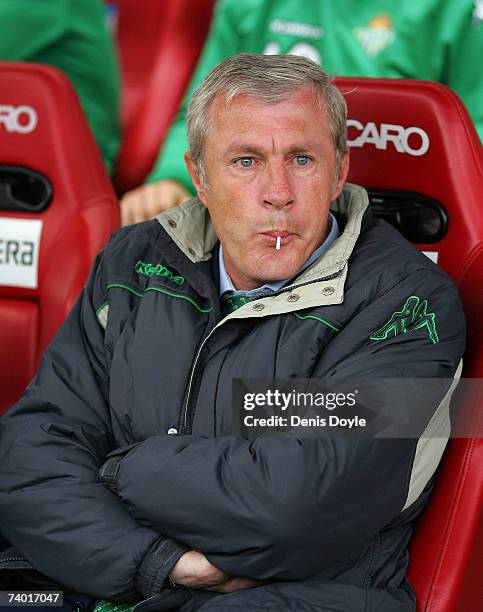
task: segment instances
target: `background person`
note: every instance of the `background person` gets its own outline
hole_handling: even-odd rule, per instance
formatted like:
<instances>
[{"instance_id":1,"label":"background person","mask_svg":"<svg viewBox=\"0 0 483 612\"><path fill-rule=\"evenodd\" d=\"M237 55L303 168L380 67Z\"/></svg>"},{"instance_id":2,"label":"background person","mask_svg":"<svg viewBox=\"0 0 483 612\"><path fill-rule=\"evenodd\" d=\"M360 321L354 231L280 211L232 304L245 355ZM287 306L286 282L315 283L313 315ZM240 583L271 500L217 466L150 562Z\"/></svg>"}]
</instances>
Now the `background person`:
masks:
<instances>
[{"instance_id":1,"label":"background person","mask_svg":"<svg viewBox=\"0 0 483 612\"><path fill-rule=\"evenodd\" d=\"M112 173L120 142L119 103L119 77L117 61L111 36L107 31L102 0L0 0L0 60L31 62L51 65L63 71L76 90L108 172Z\"/></svg>"}]
</instances>

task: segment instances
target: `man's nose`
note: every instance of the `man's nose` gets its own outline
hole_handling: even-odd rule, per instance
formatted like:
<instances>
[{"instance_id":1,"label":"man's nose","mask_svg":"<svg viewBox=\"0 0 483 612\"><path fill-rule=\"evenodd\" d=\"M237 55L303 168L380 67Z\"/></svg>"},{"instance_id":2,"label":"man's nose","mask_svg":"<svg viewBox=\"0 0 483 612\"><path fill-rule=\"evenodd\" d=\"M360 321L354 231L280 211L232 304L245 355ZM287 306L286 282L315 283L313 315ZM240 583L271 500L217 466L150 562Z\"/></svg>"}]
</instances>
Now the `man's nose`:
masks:
<instances>
[{"instance_id":1,"label":"man's nose","mask_svg":"<svg viewBox=\"0 0 483 612\"><path fill-rule=\"evenodd\" d=\"M266 171L266 182L264 192L263 204L281 209L293 203L294 197L289 174L285 161L280 160L267 164Z\"/></svg>"}]
</instances>

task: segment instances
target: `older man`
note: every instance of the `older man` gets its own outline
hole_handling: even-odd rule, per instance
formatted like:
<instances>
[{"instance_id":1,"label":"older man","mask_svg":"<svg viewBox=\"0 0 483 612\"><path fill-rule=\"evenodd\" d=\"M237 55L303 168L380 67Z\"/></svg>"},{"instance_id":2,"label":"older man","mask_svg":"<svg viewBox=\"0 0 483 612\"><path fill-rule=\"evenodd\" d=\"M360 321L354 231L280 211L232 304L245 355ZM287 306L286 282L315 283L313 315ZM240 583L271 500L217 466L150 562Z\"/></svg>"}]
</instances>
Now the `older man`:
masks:
<instances>
[{"instance_id":1,"label":"older man","mask_svg":"<svg viewBox=\"0 0 483 612\"><path fill-rule=\"evenodd\" d=\"M218 64L194 94L188 114L190 149L185 158L199 197L150 221L118 232L100 255L82 296L45 355L40 372L24 396L4 420L0 450L0 508L3 533L28 561L9 554L0 567L32 566L56 582L98 598L121 601L146 598L135 610L350 610L413 611L414 597L406 579L407 547L413 522L425 503L447 436L447 395L434 401L424 424L446 433L430 441L428 430L419 438L303 437L294 432L249 440L235 435L231 415L233 378L454 378L464 349L464 319L456 290L448 277L385 223L371 219L365 190L345 183L348 167L345 139L345 102L323 71L309 60L293 56L239 55ZM412 406L397 404L406 418Z\"/></svg>"}]
</instances>

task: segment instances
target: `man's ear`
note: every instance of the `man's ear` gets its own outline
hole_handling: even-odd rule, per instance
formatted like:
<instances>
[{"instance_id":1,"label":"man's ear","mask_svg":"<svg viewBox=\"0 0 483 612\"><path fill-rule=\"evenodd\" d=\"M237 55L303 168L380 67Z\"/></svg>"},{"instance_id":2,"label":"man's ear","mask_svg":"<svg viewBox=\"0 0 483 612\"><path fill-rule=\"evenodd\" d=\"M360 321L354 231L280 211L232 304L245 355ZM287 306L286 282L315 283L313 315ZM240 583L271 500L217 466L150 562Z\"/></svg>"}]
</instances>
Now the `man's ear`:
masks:
<instances>
[{"instance_id":1,"label":"man's ear","mask_svg":"<svg viewBox=\"0 0 483 612\"><path fill-rule=\"evenodd\" d=\"M340 194L347 179L350 164L349 159L349 150L347 147L345 153L340 165L338 176L334 184L334 188L332 196L330 201L334 201Z\"/></svg>"},{"instance_id":2,"label":"man's ear","mask_svg":"<svg viewBox=\"0 0 483 612\"><path fill-rule=\"evenodd\" d=\"M205 206L205 191L202 186L199 175L198 170L194 161L192 158L191 154L188 150L184 155L184 159L189 173L194 186L197 192L198 197Z\"/></svg>"}]
</instances>

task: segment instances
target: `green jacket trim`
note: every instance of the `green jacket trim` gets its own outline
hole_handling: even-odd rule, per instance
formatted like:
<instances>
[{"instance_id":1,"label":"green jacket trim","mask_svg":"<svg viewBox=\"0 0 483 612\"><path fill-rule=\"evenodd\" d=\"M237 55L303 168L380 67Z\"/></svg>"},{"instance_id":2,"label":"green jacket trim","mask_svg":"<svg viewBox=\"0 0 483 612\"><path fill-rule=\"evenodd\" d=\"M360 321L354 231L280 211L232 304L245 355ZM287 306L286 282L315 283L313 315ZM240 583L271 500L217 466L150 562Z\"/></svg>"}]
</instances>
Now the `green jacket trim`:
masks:
<instances>
[{"instance_id":1,"label":"green jacket trim","mask_svg":"<svg viewBox=\"0 0 483 612\"><path fill-rule=\"evenodd\" d=\"M314 315L306 315L304 316L297 313L293 313L296 318L300 320L311 319L312 319L316 320L325 325L334 331L339 332L340 330L336 327L327 321L321 318Z\"/></svg>"},{"instance_id":2,"label":"green jacket trim","mask_svg":"<svg viewBox=\"0 0 483 612\"><path fill-rule=\"evenodd\" d=\"M172 297L185 300L191 303L199 312L203 313L207 313L211 312L213 308L204 309L199 306L195 301L188 297L169 291L156 287L148 287L144 292L154 291L165 294ZM139 292L124 284L120 283L112 283L105 288L108 290L112 288L121 288L126 290L130 292L140 298L144 297L143 293ZM105 308L106 302L100 306L96 312L96 314L101 311L104 306Z\"/></svg>"},{"instance_id":3,"label":"green jacket trim","mask_svg":"<svg viewBox=\"0 0 483 612\"><path fill-rule=\"evenodd\" d=\"M108 290L112 288L121 288L126 290L130 292L140 298L144 297L143 296L143 293L139 292L124 284L118 283L113 283L108 285L107 284L106 290Z\"/></svg>"},{"instance_id":4,"label":"green jacket trim","mask_svg":"<svg viewBox=\"0 0 483 612\"><path fill-rule=\"evenodd\" d=\"M191 303L199 312L204 313L210 313L213 309L212 307L205 309L201 308L195 301L188 297L162 289L155 287L150 287L145 290L145 292L154 291L165 294L172 297L185 300Z\"/></svg>"},{"instance_id":5,"label":"green jacket trim","mask_svg":"<svg viewBox=\"0 0 483 612\"><path fill-rule=\"evenodd\" d=\"M98 319L101 312L109 303L110 302L106 301L100 305L96 311L96 316Z\"/></svg>"}]
</instances>

